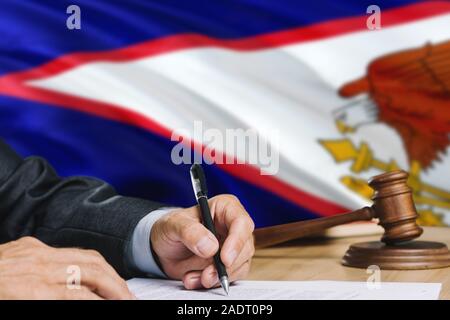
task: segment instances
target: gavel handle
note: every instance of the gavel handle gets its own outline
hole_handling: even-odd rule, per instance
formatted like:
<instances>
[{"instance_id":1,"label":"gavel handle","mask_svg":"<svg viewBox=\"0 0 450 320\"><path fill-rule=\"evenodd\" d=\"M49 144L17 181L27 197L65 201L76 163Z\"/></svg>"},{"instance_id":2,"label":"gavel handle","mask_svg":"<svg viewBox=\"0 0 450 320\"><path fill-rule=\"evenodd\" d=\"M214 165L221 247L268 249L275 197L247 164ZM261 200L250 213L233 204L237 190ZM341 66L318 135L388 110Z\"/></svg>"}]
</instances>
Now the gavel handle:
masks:
<instances>
[{"instance_id":1,"label":"gavel handle","mask_svg":"<svg viewBox=\"0 0 450 320\"><path fill-rule=\"evenodd\" d=\"M325 217L311 220L302 221L256 229L254 232L255 240L255 245L257 248L269 246L295 239L321 231L334 226L357 221L369 220L373 219L375 215L373 209L369 207L364 207L364 208L356 210L352 212L329 217Z\"/></svg>"}]
</instances>

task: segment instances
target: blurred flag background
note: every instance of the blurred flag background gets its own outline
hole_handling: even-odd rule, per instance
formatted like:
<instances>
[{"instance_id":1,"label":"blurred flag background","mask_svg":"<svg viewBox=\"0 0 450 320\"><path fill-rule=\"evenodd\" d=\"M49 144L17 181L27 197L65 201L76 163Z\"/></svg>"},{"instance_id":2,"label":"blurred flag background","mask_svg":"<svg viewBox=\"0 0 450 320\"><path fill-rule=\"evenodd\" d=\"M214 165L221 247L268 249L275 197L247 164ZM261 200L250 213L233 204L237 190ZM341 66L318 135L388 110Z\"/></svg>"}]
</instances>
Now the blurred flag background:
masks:
<instances>
[{"instance_id":1,"label":"blurred flag background","mask_svg":"<svg viewBox=\"0 0 450 320\"><path fill-rule=\"evenodd\" d=\"M259 227L339 213L369 204L371 192L364 181L371 176L397 168L408 169L421 224L450 226L450 1L385 0L369 4L364 1L228 0L100 1L2 0L0 11L0 136L24 156L35 154L48 158L61 175L89 175L104 179L125 195L137 196L181 206L194 205L187 165L175 165L169 156L177 141L171 141L171 133L181 127L192 131L194 121L201 120L205 129L276 129L279 134L279 170L276 175L262 175L256 164L218 164L205 166L211 194L232 193L239 197ZM67 6L77 4L81 10L81 30L71 30L66 27ZM367 27L367 6L374 3L381 8L381 29L372 30ZM218 152L226 154L228 150L212 145Z\"/></svg>"}]
</instances>

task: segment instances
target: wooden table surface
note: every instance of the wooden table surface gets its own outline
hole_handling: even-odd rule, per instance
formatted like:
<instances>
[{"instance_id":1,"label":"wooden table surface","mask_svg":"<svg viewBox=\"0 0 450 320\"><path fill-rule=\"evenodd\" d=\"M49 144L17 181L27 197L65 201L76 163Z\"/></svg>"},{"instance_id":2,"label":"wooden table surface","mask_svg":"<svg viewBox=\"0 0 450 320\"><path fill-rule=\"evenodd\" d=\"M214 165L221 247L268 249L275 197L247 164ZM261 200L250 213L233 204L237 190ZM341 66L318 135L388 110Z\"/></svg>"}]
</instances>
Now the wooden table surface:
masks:
<instances>
[{"instance_id":1,"label":"wooden table surface","mask_svg":"<svg viewBox=\"0 0 450 320\"><path fill-rule=\"evenodd\" d=\"M381 236L364 236L362 237L352 237L329 239L325 238L313 239L304 239L268 248L258 249L255 254L250 274L248 280L325 280L366 281L369 276L364 269L345 267L340 264L341 259L350 244L365 241L379 240ZM381 270L381 280L388 282L438 282L442 284L440 299L450 300L450 268L427 270L405 270L401 271ZM450 228L426 227L424 233L420 239L425 240L444 242L450 249Z\"/></svg>"}]
</instances>

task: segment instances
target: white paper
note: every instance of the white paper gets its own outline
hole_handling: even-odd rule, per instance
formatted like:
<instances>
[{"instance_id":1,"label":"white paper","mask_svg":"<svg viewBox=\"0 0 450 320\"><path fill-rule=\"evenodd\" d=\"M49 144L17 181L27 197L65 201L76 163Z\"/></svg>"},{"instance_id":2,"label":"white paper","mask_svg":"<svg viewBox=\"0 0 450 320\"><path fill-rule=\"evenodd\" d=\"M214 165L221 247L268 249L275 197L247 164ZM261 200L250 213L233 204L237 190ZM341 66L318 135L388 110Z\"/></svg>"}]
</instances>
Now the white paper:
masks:
<instances>
[{"instance_id":1,"label":"white paper","mask_svg":"<svg viewBox=\"0 0 450 320\"><path fill-rule=\"evenodd\" d=\"M231 285L229 297L225 294L222 288L206 290L186 290L180 281L133 278L126 283L138 299L149 300L227 300L276 300L280 299L289 300L438 300L441 288L441 283L416 283L394 282L381 282L377 288L374 283L343 281L240 281Z\"/></svg>"}]
</instances>

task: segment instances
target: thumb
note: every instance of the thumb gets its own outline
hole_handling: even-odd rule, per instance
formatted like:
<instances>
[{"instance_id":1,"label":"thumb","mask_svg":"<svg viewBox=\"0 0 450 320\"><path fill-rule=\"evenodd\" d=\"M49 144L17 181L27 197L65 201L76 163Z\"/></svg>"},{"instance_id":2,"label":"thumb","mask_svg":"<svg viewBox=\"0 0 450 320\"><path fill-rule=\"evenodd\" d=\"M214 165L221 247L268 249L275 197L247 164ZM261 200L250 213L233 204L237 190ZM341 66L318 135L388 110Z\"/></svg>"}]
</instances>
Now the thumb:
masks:
<instances>
[{"instance_id":1,"label":"thumb","mask_svg":"<svg viewBox=\"0 0 450 320\"><path fill-rule=\"evenodd\" d=\"M203 258L210 258L216 253L219 248L219 243L215 236L198 221L191 217L180 214L173 217L169 232L175 237L177 241L181 241L188 249L196 255Z\"/></svg>"}]
</instances>

